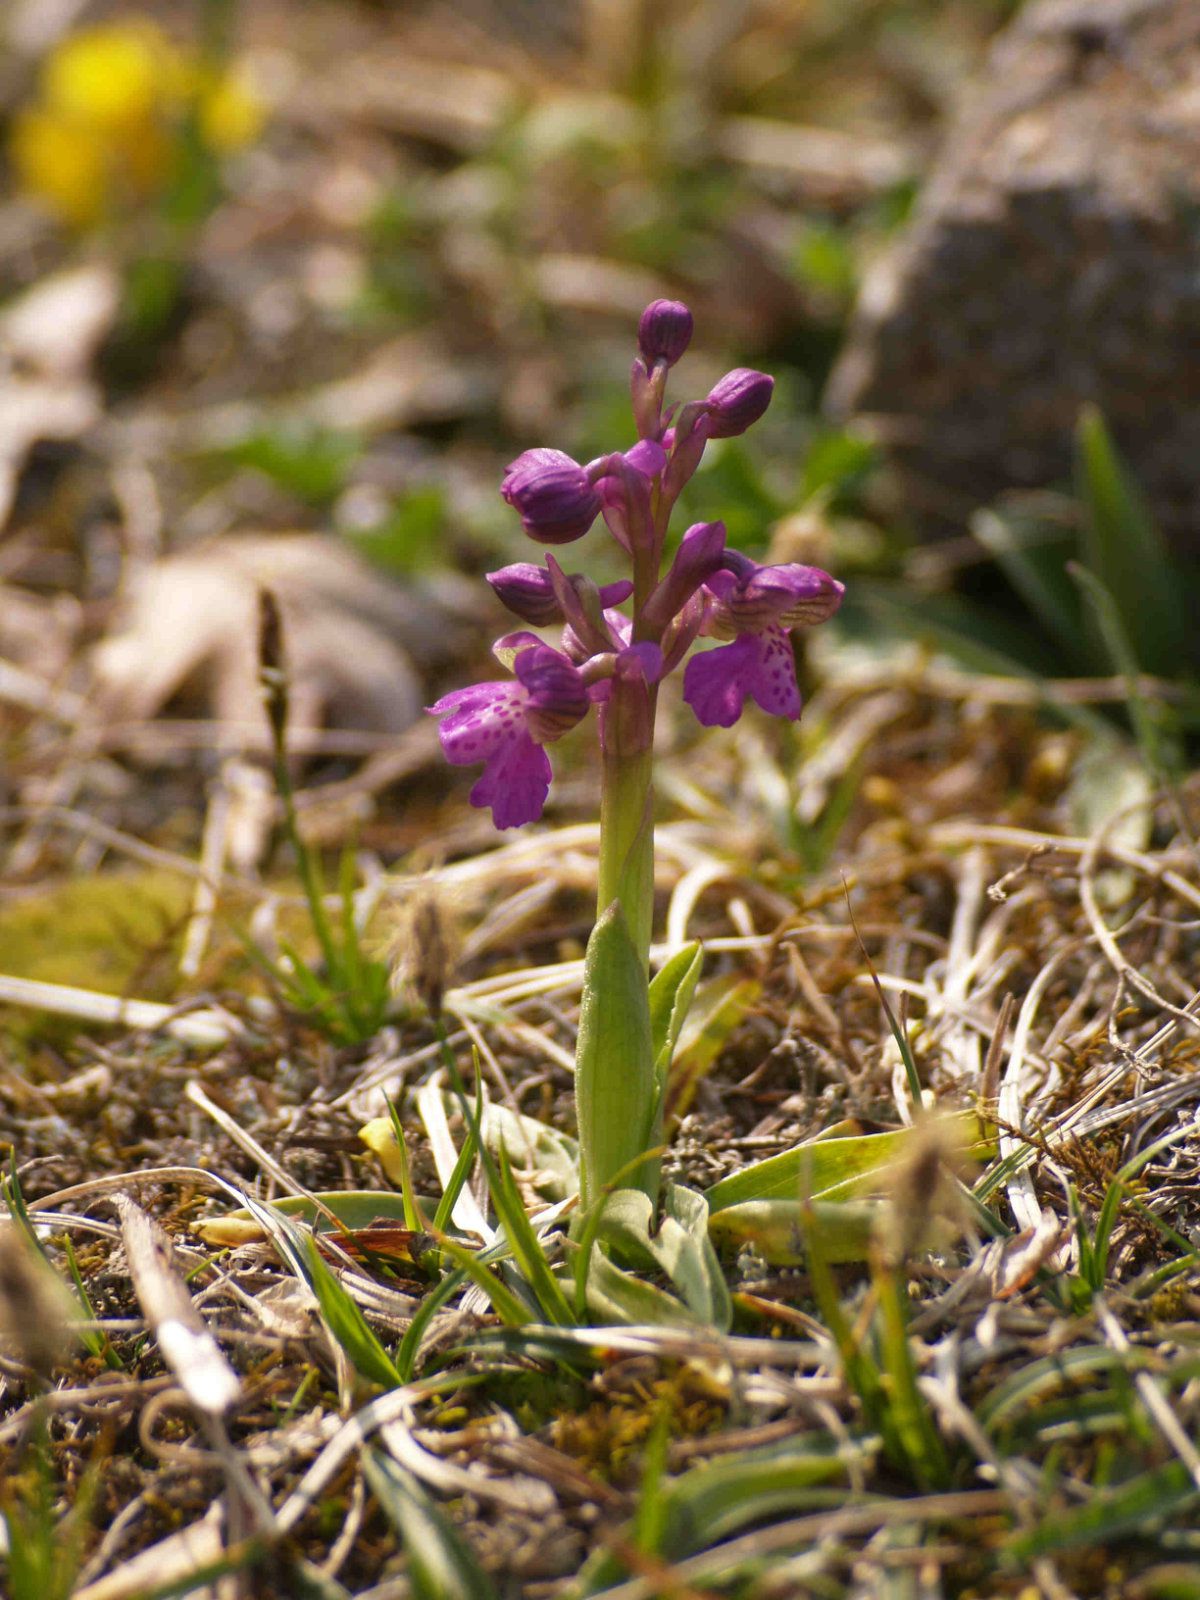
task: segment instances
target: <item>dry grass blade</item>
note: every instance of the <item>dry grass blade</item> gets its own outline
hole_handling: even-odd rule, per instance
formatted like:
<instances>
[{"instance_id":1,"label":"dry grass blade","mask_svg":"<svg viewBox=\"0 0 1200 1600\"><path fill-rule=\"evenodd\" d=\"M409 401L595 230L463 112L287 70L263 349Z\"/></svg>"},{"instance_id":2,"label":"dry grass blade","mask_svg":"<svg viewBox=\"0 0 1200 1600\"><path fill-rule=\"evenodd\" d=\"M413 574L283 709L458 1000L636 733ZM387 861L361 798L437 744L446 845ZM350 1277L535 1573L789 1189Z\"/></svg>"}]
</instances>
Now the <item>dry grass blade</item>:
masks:
<instances>
[{"instance_id":1,"label":"dry grass blade","mask_svg":"<svg viewBox=\"0 0 1200 1600\"><path fill-rule=\"evenodd\" d=\"M237 1405L243 1392L239 1380L196 1308L174 1261L171 1243L158 1225L125 1194L113 1197L121 1222L122 1237L134 1289L160 1351L192 1405L206 1417L221 1419Z\"/></svg>"}]
</instances>

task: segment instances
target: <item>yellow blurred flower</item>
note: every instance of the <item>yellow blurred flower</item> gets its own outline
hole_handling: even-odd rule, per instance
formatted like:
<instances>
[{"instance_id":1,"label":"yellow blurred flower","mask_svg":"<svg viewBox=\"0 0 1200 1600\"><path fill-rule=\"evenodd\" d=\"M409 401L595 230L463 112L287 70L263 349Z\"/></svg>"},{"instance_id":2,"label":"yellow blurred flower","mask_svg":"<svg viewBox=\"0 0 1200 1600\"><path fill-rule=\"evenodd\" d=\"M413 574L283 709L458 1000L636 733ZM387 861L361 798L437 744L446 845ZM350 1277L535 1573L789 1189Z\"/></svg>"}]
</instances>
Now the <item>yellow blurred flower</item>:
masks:
<instances>
[{"instance_id":1,"label":"yellow blurred flower","mask_svg":"<svg viewBox=\"0 0 1200 1600\"><path fill-rule=\"evenodd\" d=\"M212 79L200 95L198 107L200 133L204 144L215 153L223 155L231 154L250 145L260 136L265 120L265 108L262 101L255 93L247 73L236 66Z\"/></svg>"},{"instance_id":2,"label":"yellow blurred flower","mask_svg":"<svg viewBox=\"0 0 1200 1600\"><path fill-rule=\"evenodd\" d=\"M61 42L44 63L36 102L15 116L8 150L19 188L42 201L73 227L88 227L133 203L149 199L165 185L175 165L188 119L192 118L202 146L215 158L227 155L251 143L260 134L266 113L241 69L215 70L194 53L183 52L161 30L146 21L82 29Z\"/></svg>"},{"instance_id":3,"label":"yellow blurred flower","mask_svg":"<svg viewBox=\"0 0 1200 1600\"><path fill-rule=\"evenodd\" d=\"M107 172L104 153L96 141L81 138L77 128L56 114L34 106L16 116L10 136L10 158L21 190L41 199L62 218L79 228L98 222L106 209Z\"/></svg>"},{"instance_id":4,"label":"yellow blurred flower","mask_svg":"<svg viewBox=\"0 0 1200 1600\"><path fill-rule=\"evenodd\" d=\"M46 60L41 79L42 98L47 106L96 134L107 131L128 130L154 120L161 111L164 85L178 72L178 54L156 27L134 23L95 27L66 37Z\"/></svg>"}]
</instances>

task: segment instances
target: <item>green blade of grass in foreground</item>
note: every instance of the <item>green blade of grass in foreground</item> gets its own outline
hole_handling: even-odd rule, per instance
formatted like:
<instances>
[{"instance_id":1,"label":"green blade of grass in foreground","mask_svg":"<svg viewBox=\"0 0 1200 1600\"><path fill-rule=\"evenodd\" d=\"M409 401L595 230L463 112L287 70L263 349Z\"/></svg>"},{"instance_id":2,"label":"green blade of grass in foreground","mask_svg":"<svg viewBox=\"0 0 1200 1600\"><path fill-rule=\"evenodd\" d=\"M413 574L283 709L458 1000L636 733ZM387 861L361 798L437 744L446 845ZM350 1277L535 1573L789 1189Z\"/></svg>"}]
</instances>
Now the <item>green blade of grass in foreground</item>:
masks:
<instances>
[{"instance_id":1,"label":"green blade of grass in foreground","mask_svg":"<svg viewBox=\"0 0 1200 1600\"><path fill-rule=\"evenodd\" d=\"M366 1322L359 1307L325 1263L314 1240L307 1239L308 1278L319 1304L323 1320L360 1375L384 1388L399 1387L402 1381L399 1372L377 1337Z\"/></svg>"},{"instance_id":2,"label":"green blade of grass in foreground","mask_svg":"<svg viewBox=\"0 0 1200 1600\"><path fill-rule=\"evenodd\" d=\"M408 1560L408 1572L415 1600L498 1600L495 1588L458 1535L412 1475L376 1448L363 1453L363 1466L371 1488L382 1509L400 1537Z\"/></svg>"}]
</instances>

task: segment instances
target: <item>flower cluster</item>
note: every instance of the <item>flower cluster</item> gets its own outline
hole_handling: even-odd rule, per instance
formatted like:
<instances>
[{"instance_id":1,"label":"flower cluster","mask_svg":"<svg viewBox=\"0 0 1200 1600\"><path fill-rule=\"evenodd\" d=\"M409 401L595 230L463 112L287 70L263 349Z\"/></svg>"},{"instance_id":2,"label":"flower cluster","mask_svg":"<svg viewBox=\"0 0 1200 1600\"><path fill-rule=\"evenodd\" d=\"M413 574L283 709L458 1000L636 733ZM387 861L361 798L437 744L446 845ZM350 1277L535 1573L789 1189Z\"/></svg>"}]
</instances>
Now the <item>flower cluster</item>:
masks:
<instances>
[{"instance_id":1,"label":"flower cluster","mask_svg":"<svg viewBox=\"0 0 1200 1600\"><path fill-rule=\"evenodd\" d=\"M454 765L484 764L471 803L491 807L497 827L517 826L541 816L552 771L544 747L576 725L596 703L604 755L618 760L649 750L658 683L685 661L682 696L703 726L732 726L749 698L768 713L796 720L802 709L789 630L827 620L840 605L844 586L821 569L796 564L765 566L726 546L722 522L698 523L687 530L665 572L663 558L671 512L710 440L740 436L762 416L770 403L774 380L749 368L730 371L700 400L664 409L666 375L688 348L692 315L681 303L659 299L642 314L631 380L632 407L639 440L629 449L581 465L560 450L529 449L508 467L500 490L533 541L551 547L578 541L601 518L630 561L631 578L599 588L583 575L566 573L549 551L543 565L521 562L490 573L487 580L506 607L531 627L563 629L556 648L527 631L506 635L494 648L514 678L484 683L446 695L433 706L446 756ZM701 636L729 642L688 655Z\"/></svg>"}]
</instances>

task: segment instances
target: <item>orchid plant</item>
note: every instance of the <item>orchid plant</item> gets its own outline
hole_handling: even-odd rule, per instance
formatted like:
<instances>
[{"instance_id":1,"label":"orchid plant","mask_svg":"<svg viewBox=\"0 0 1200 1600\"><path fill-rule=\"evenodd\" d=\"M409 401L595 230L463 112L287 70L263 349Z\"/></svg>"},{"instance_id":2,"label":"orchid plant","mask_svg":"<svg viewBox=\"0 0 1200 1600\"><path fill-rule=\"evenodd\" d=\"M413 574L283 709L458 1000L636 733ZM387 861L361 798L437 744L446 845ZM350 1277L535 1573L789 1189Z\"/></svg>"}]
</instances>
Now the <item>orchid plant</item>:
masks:
<instances>
[{"instance_id":1,"label":"orchid plant","mask_svg":"<svg viewBox=\"0 0 1200 1600\"><path fill-rule=\"evenodd\" d=\"M496 596L528 627L501 637L493 651L513 676L453 691L432 705L445 755L453 765L484 765L469 797L474 805L491 808L497 828L520 826L541 817L553 774L546 749L597 708L601 779L597 922L587 952L576 1071L582 1213L618 1184L639 1189L655 1203L664 1081L683 971L648 982L653 904L653 743L659 686L682 666L684 700L704 727L730 727L751 699L765 712L795 721L802 709L789 630L829 619L841 603L843 585L819 568L795 564L763 566L727 546L723 522L702 522L687 529L668 564L669 522L710 441L742 435L763 416L772 398L773 378L748 368L731 370L701 399L664 407L667 376L689 347L694 319L685 304L657 299L641 318L630 386L637 443L582 465L555 448L527 450L509 466L500 491L534 542L555 547L580 541L601 518L628 562L629 577L600 587L584 574L568 573L548 550L543 564L519 562L487 575ZM561 628L553 646L529 629ZM707 638L725 641L714 648L693 648Z\"/></svg>"}]
</instances>

